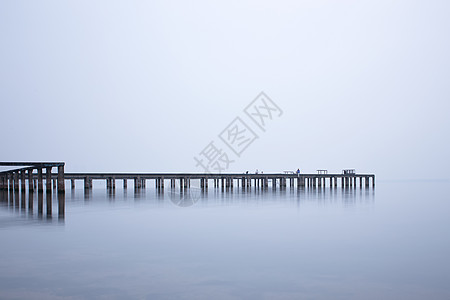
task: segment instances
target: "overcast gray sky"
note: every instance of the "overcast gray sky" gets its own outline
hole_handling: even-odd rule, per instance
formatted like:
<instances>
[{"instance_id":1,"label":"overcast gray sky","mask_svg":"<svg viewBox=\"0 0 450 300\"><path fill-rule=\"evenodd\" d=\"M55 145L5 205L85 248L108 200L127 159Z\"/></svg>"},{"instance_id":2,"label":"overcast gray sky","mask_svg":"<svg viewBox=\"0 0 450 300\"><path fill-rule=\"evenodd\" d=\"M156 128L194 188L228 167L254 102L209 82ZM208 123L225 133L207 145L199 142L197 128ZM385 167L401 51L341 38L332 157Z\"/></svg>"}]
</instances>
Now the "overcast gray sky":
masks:
<instances>
[{"instance_id":1,"label":"overcast gray sky","mask_svg":"<svg viewBox=\"0 0 450 300\"><path fill-rule=\"evenodd\" d=\"M201 171L193 160L211 141L234 161L226 171L234 172L253 171L257 168L266 172L298 169L309 173L321 168L339 173L344 167L377 174L378 179L449 178L450 44L450 1L118 1L0 1L0 111L2 130L0 161L46 160L66 161L66 171L137 171L152 172ZM237 158L218 136L238 115L259 137ZM242 111L262 90L282 109L283 114L268 122L264 133Z\"/></svg>"}]
</instances>

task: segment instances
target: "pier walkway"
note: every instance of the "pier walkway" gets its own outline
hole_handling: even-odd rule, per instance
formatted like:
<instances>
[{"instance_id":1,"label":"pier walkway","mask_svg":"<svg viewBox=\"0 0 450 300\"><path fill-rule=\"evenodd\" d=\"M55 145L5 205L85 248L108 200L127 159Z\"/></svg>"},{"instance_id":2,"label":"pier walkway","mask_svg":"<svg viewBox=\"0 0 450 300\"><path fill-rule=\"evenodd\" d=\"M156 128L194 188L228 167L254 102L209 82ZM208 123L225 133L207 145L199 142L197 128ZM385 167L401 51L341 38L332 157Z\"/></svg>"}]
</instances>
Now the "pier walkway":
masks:
<instances>
[{"instance_id":1,"label":"pier walkway","mask_svg":"<svg viewBox=\"0 0 450 300\"><path fill-rule=\"evenodd\" d=\"M69 181L71 189L75 189L75 182L81 180L85 189L91 189L93 180L105 180L107 189L115 189L117 180L121 181L125 190L128 186L128 181L131 180L135 189L145 188L148 181L153 182L156 188L164 189L166 185L171 188L191 188L191 182L195 182L195 186L204 189L209 188L210 183L214 188L231 189L235 187L248 188L278 188L295 187L299 188L336 187L340 186L344 188L351 187L375 187L375 174L357 174L352 170L345 170L340 174L330 174L321 170L316 174L270 173L249 174L243 173L228 173L224 174L218 173L64 173L65 162L0 162L0 166L15 168L10 170L0 171L0 189L14 191L25 190L27 186L30 191L43 191L44 182L47 191L51 191L53 181L53 189L57 189L60 194L65 192L65 181ZM57 168L57 173L52 173L52 168Z\"/></svg>"}]
</instances>

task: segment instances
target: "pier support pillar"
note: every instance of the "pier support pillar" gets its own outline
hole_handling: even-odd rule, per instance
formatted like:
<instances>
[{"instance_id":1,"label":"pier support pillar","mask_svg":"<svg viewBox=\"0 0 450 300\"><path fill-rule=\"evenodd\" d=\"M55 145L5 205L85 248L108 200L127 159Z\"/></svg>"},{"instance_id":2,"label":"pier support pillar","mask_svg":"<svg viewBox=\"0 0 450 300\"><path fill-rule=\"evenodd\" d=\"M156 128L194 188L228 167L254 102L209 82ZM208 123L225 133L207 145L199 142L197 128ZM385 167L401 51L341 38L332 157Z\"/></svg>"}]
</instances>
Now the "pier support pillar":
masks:
<instances>
[{"instance_id":1,"label":"pier support pillar","mask_svg":"<svg viewBox=\"0 0 450 300\"><path fill-rule=\"evenodd\" d=\"M13 173L9 173L8 175L9 179L9 191L12 192L13 192L14 188L14 184Z\"/></svg>"},{"instance_id":2,"label":"pier support pillar","mask_svg":"<svg viewBox=\"0 0 450 300\"><path fill-rule=\"evenodd\" d=\"M14 172L13 174L14 180L14 186L15 192L18 192L19 190L19 177L18 172Z\"/></svg>"},{"instance_id":3,"label":"pier support pillar","mask_svg":"<svg viewBox=\"0 0 450 300\"><path fill-rule=\"evenodd\" d=\"M23 171L20 171L20 175L21 187L21 191L24 192L25 192L26 186L26 181L25 183L26 178L25 174L25 170L21 170Z\"/></svg>"},{"instance_id":4,"label":"pier support pillar","mask_svg":"<svg viewBox=\"0 0 450 300\"><path fill-rule=\"evenodd\" d=\"M136 189L140 189L141 187L141 182L140 177L135 177L134 180L134 188Z\"/></svg>"},{"instance_id":5,"label":"pier support pillar","mask_svg":"<svg viewBox=\"0 0 450 300\"><path fill-rule=\"evenodd\" d=\"M305 185L305 178L303 177L299 177L301 176L297 177L297 185L298 189L300 187L304 187Z\"/></svg>"},{"instance_id":6,"label":"pier support pillar","mask_svg":"<svg viewBox=\"0 0 450 300\"><path fill-rule=\"evenodd\" d=\"M52 167L47 167L46 170L46 187L47 191L51 191L52 186L50 185L52 184L51 181L51 177Z\"/></svg>"},{"instance_id":7,"label":"pier support pillar","mask_svg":"<svg viewBox=\"0 0 450 300\"><path fill-rule=\"evenodd\" d=\"M27 170L28 180L28 188L30 192L34 191L33 176L33 169L29 169Z\"/></svg>"},{"instance_id":8,"label":"pier support pillar","mask_svg":"<svg viewBox=\"0 0 450 300\"><path fill-rule=\"evenodd\" d=\"M374 189L375 185L375 175L373 175L372 178L372 186Z\"/></svg>"},{"instance_id":9,"label":"pier support pillar","mask_svg":"<svg viewBox=\"0 0 450 300\"><path fill-rule=\"evenodd\" d=\"M127 188L127 181L128 181L125 177L123 180L123 189L126 190Z\"/></svg>"},{"instance_id":10,"label":"pier support pillar","mask_svg":"<svg viewBox=\"0 0 450 300\"><path fill-rule=\"evenodd\" d=\"M65 186L64 169L64 165L60 166L58 166L58 173L57 177L58 185L58 192L65 192Z\"/></svg>"},{"instance_id":11,"label":"pier support pillar","mask_svg":"<svg viewBox=\"0 0 450 300\"><path fill-rule=\"evenodd\" d=\"M84 186L85 190L88 190L90 186L89 183L89 177L85 177L84 180Z\"/></svg>"},{"instance_id":12,"label":"pier support pillar","mask_svg":"<svg viewBox=\"0 0 450 300\"><path fill-rule=\"evenodd\" d=\"M75 179L72 178L71 181L71 189L74 190L75 188Z\"/></svg>"},{"instance_id":13,"label":"pier support pillar","mask_svg":"<svg viewBox=\"0 0 450 300\"><path fill-rule=\"evenodd\" d=\"M43 191L43 172L42 168L38 168L37 171L38 169L38 191L41 192Z\"/></svg>"},{"instance_id":14,"label":"pier support pillar","mask_svg":"<svg viewBox=\"0 0 450 300\"><path fill-rule=\"evenodd\" d=\"M365 179L365 186L368 187L369 187L369 177L366 176Z\"/></svg>"}]
</instances>

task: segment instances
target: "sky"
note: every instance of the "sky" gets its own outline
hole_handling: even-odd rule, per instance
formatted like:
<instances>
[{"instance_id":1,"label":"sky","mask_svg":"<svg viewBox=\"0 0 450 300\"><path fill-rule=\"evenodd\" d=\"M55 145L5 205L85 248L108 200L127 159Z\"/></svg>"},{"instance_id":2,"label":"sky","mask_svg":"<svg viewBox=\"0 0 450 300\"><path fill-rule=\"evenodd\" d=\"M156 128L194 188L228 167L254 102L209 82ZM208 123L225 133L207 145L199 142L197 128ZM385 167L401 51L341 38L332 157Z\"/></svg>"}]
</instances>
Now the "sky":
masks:
<instances>
[{"instance_id":1,"label":"sky","mask_svg":"<svg viewBox=\"0 0 450 300\"><path fill-rule=\"evenodd\" d=\"M279 172L299 169L306 173L315 173L317 169L327 169L331 174L352 167L358 173L375 173L378 179L449 179L450 79L450 2L444 1L151 1L19 1L2 0L0 4L0 114L1 121L0 161L65 161L67 172L204 172L194 158L202 159L210 171L221 165L221 172ZM265 125L262 129L245 111L255 105L264 116ZM262 91L268 97L266 109L254 101ZM235 152L233 148L242 143L244 150ZM266 110L275 105L280 110Z\"/></svg>"}]
</instances>

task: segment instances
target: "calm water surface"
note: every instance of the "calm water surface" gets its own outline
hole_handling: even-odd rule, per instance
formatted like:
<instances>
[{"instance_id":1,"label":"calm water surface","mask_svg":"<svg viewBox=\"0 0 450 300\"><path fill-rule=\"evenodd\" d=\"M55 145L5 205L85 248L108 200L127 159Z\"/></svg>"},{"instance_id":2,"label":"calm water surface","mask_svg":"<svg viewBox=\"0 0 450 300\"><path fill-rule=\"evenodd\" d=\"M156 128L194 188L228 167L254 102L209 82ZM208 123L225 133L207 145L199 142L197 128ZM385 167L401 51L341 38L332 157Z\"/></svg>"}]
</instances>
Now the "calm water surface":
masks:
<instances>
[{"instance_id":1,"label":"calm water surface","mask_svg":"<svg viewBox=\"0 0 450 300\"><path fill-rule=\"evenodd\" d=\"M30 209L27 196L0 194L0 299L450 299L450 211L449 182L378 182L375 189L319 189L308 191L293 189L244 192L237 189L232 193L222 193L211 188L207 194L198 193L199 200L193 206L181 207L183 195L166 191L161 195L150 187L136 195L132 188L125 192L119 187L113 195L103 187L94 187L92 193L85 195L84 190L66 191L64 216L58 209L58 197L44 194L41 201L35 193Z\"/></svg>"}]
</instances>

